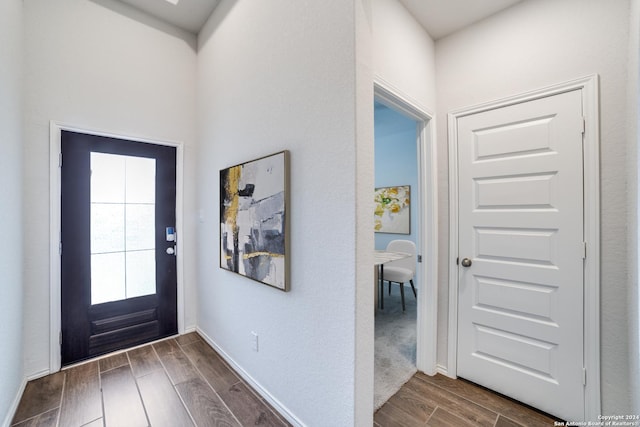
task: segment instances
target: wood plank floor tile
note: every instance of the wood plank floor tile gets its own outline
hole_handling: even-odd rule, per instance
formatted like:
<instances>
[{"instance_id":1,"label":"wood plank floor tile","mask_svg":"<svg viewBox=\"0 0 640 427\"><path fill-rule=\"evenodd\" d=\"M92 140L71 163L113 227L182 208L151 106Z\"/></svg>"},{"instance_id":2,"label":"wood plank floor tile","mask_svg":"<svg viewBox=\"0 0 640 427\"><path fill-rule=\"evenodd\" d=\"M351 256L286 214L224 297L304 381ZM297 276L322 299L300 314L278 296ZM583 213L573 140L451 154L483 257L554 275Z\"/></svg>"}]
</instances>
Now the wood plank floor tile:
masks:
<instances>
[{"instance_id":1,"label":"wood plank floor tile","mask_svg":"<svg viewBox=\"0 0 640 427\"><path fill-rule=\"evenodd\" d=\"M400 408L391 403L386 403L374 415L374 422L378 424L382 427L423 427L426 423L414 417Z\"/></svg>"},{"instance_id":2,"label":"wood plank floor tile","mask_svg":"<svg viewBox=\"0 0 640 427\"><path fill-rule=\"evenodd\" d=\"M477 426L482 426L493 427L498 414L474 403L473 402L434 385L423 381L414 375L406 384L411 390L424 397L429 404L437 406L464 419L465 419Z\"/></svg>"},{"instance_id":3,"label":"wood plank floor tile","mask_svg":"<svg viewBox=\"0 0 640 427\"><path fill-rule=\"evenodd\" d=\"M237 383L240 379L228 366L209 345L202 341L183 346L183 350L209 383L216 391L221 392L229 389L230 386Z\"/></svg>"},{"instance_id":4,"label":"wood plank floor tile","mask_svg":"<svg viewBox=\"0 0 640 427\"><path fill-rule=\"evenodd\" d=\"M426 425L430 427L473 427L476 425L471 422L467 420L461 418L441 408L437 408L429 419Z\"/></svg>"},{"instance_id":5,"label":"wood plank floor tile","mask_svg":"<svg viewBox=\"0 0 640 427\"><path fill-rule=\"evenodd\" d=\"M499 413L514 421L524 425L552 425L555 420L541 413L491 391L487 390L467 381L459 379L452 379L440 374L433 376L429 376L422 373L419 373L415 376L421 380L437 386L457 395L472 401L494 412Z\"/></svg>"},{"instance_id":6,"label":"wood plank floor tile","mask_svg":"<svg viewBox=\"0 0 640 427\"><path fill-rule=\"evenodd\" d=\"M388 402L395 405L419 420L425 423L435 410L437 406L432 402L428 401L423 397L407 386L408 387L403 387L394 395L390 398Z\"/></svg>"},{"instance_id":7,"label":"wood plank floor tile","mask_svg":"<svg viewBox=\"0 0 640 427\"><path fill-rule=\"evenodd\" d=\"M192 332L187 334L178 336L175 339L179 345L183 346L189 344L199 341L203 341L201 337L195 332Z\"/></svg>"},{"instance_id":8,"label":"wood plank floor tile","mask_svg":"<svg viewBox=\"0 0 640 427\"><path fill-rule=\"evenodd\" d=\"M174 339L162 341L153 344L153 345L173 384L174 385L194 379L199 378L198 372Z\"/></svg>"},{"instance_id":9,"label":"wood plank floor tile","mask_svg":"<svg viewBox=\"0 0 640 427\"><path fill-rule=\"evenodd\" d=\"M239 382L223 392L219 393L221 398L243 426L286 426L289 425L273 413L269 406L259 398L250 390L248 386L241 382Z\"/></svg>"},{"instance_id":10,"label":"wood plank floor tile","mask_svg":"<svg viewBox=\"0 0 640 427\"><path fill-rule=\"evenodd\" d=\"M24 421L17 424L13 424L14 427L56 427L58 418L59 408L54 409Z\"/></svg>"},{"instance_id":11,"label":"wood plank floor tile","mask_svg":"<svg viewBox=\"0 0 640 427\"><path fill-rule=\"evenodd\" d=\"M104 411L104 419L107 427L122 427L129 426L133 427L148 426L147 420L140 396L133 376L130 367L127 365L109 370L101 374L101 381L103 393Z\"/></svg>"},{"instance_id":12,"label":"wood plank floor tile","mask_svg":"<svg viewBox=\"0 0 640 427\"><path fill-rule=\"evenodd\" d=\"M74 367L66 371L66 380L64 389L60 415L60 426L82 426L92 421L102 417L102 400L100 391L99 366L98 362L92 362Z\"/></svg>"},{"instance_id":13,"label":"wood plank floor tile","mask_svg":"<svg viewBox=\"0 0 640 427\"><path fill-rule=\"evenodd\" d=\"M135 377L140 377L158 370L163 370L163 367L152 346L149 345L132 350L126 353L128 354L132 371Z\"/></svg>"},{"instance_id":14,"label":"wood plank floor tile","mask_svg":"<svg viewBox=\"0 0 640 427\"><path fill-rule=\"evenodd\" d=\"M58 372L58 373L28 382L26 386L21 400L14 416L13 423L18 423L49 411L60 406L61 399L65 376L65 372Z\"/></svg>"},{"instance_id":15,"label":"wood plank floor tile","mask_svg":"<svg viewBox=\"0 0 640 427\"><path fill-rule=\"evenodd\" d=\"M238 426L240 425L218 396L208 384L202 378L196 378L176 385L176 389L182 398L198 427L203 427Z\"/></svg>"},{"instance_id":16,"label":"wood plank floor tile","mask_svg":"<svg viewBox=\"0 0 640 427\"><path fill-rule=\"evenodd\" d=\"M271 426L291 426L273 408L252 390L198 334L190 334L178 340L171 339L86 363L29 383L19 405L14 422L19 427L113 427L144 426L151 424L155 427L192 425L197 421L197 427L254 425ZM225 399L212 388L213 384L219 388Z\"/></svg>"},{"instance_id":17,"label":"wood plank floor tile","mask_svg":"<svg viewBox=\"0 0 640 427\"><path fill-rule=\"evenodd\" d=\"M105 372L112 369L130 364L126 354L127 353L120 353L115 355L105 358L99 360L100 368L100 372Z\"/></svg>"},{"instance_id":18,"label":"wood plank floor tile","mask_svg":"<svg viewBox=\"0 0 640 427\"><path fill-rule=\"evenodd\" d=\"M147 414L149 421L153 427L193 427L194 425L179 396L164 371L155 371L147 375L137 378L138 385Z\"/></svg>"},{"instance_id":19,"label":"wood plank floor tile","mask_svg":"<svg viewBox=\"0 0 640 427\"><path fill-rule=\"evenodd\" d=\"M498 419L496 422L495 427L524 427L523 425L515 422L507 418L502 415L499 415ZM549 423L551 424L545 424L548 425L553 425L553 423Z\"/></svg>"}]
</instances>

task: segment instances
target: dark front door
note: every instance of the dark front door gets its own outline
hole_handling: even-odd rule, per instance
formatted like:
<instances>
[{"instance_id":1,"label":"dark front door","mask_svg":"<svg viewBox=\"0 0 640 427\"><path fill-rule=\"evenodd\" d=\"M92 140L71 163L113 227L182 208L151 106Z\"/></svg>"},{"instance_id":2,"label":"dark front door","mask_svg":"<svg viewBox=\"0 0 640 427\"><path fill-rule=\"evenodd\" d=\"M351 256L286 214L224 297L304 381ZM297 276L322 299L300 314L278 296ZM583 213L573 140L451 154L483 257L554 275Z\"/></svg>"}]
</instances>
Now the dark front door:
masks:
<instances>
[{"instance_id":1,"label":"dark front door","mask_svg":"<svg viewBox=\"0 0 640 427\"><path fill-rule=\"evenodd\" d=\"M61 245L62 364L66 365L98 355L150 341L177 333L177 285L175 247L176 185L176 148L172 147L73 132L62 131Z\"/></svg>"}]
</instances>

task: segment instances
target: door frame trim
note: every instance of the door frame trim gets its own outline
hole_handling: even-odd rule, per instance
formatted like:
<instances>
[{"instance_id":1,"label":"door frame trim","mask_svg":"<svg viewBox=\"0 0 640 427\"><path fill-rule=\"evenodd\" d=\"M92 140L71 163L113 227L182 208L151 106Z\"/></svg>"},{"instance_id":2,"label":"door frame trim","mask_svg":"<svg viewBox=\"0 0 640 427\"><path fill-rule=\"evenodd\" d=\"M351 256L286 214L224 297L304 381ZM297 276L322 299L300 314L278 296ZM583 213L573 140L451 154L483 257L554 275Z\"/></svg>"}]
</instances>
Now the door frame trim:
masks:
<instances>
[{"instance_id":1,"label":"door frame trim","mask_svg":"<svg viewBox=\"0 0 640 427\"><path fill-rule=\"evenodd\" d=\"M449 265L448 362L447 375L453 378L457 377L458 297L458 267L456 263L458 256L458 149L457 121L464 116L551 96L574 90L581 90L583 103L582 110L585 121L585 130L583 138L584 235L587 246L587 256L584 262L584 320L584 348L584 366L586 370L585 401L585 419L596 419L601 412L600 379L600 210L600 176L599 163L600 141L599 118L599 75L593 74L584 77L513 96L451 111L448 115L449 183Z\"/></svg>"},{"instance_id":2,"label":"door frame trim","mask_svg":"<svg viewBox=\"0 0 640 427\"><path fill-rule=\"evenodd\" d=\"M183 205L184 191L183 187L184 177L184 143L180 142L130 136L104 131L88 129L51 120L50 125L50 202L50 270L49 274L50 288L50 343L49 374L61 370L61 346L60 342L61 324L61 257L59 251L59 247L61 235L61 169L59 164L61 149L61 134L63 130L136 142L149 143L157 145L175 147L176 151L176 231L178 236L182 236L184 228ZM177 320L179 333L184 333L185 324L184 283L183 277L184 265L182 250L177 250Z\"/></svg>"},{"instance_id":3,"label":"door frame trim","mask_svg":"<svg viewBox=\"0 0 640 427\"><path fill-rule=\"evenodd\" d=\"M374 95L377 100L417 121L417 133L416 146L419 159L418 182L418 192L420 199L418 226L419 249L423 262L418 264L418 275L422 280L422 288L418 295L416 368L429 375L435 375L437 370L437 318L438 296L438 214L437 153L435 115L412 98L377 75L374 80Z\"/></svg>"}]
</instances>

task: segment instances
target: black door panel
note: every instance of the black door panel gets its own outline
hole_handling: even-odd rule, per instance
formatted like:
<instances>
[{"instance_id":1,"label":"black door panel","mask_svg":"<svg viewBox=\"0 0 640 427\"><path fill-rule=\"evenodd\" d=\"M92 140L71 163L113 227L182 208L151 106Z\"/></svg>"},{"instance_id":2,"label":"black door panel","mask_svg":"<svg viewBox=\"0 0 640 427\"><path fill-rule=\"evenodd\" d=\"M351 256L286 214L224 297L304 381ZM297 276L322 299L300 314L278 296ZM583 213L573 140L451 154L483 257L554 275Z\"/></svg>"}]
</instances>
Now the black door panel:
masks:
<instances>
[{"instance_id":1,"label":"black door panel","mask_svg":"<svg viewBox=\"0 0 640 427\"><path fill-rule=\"evenodd\" d=\"M172 147L129 141L113 138L62 131L62 163L61 224L62 253L61 257L62 307L62 364L66 365L98 355L150 341L177 333L177 310L176 259L174 255L167 254L166 249L176 243L166 241L165 227L175 227L176 175L176 149ZM155 247L145 250L149 258L155 258L155 290L149 290L146 295L120 298L92 304L91 185L91 153L103 153L132 158L154 159L155 168L155 199L148 209L155 224ZM98 280L108 288L113 283L119 286L119 270L114 269L112 279L110 270ZM114 252L117 259L129 260L128 255L139 251L127 250L125 244L124 249ZM138 276L123 268L125 282L133 284ZM136 204L122 204L124 212ZM116 223L122 219L116 216L106 220ZM120 185L119 176L114 175L114 186ZM122 220L124 233L128 224L124 215ZM120 230L116 229L113 233L118 237ZM122 234L123 243L129 238Z\"/></svg>"}]
</instances>

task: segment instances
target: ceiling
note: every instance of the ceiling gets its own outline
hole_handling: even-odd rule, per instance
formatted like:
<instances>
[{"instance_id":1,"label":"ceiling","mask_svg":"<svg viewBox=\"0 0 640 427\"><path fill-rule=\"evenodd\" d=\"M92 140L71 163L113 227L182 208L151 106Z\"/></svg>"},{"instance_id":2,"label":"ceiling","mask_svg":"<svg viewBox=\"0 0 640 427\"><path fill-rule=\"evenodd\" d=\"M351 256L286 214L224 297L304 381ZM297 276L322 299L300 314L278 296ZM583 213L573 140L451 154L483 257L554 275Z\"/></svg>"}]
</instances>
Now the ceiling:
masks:
<instances>
[{"instance_id":1,"label":"ceiling","mask_svg":"<svg viewBox=\"0 0 640 427\"><path fill-rule=\"evenodd\" d=\"M517 3L523 0L399 0L414 16L419 23L424 27L431 37L435 40L450 34L467 26L483 19Z\"/></svg>"},{"instance_id":2,"label":"ceiling","mask_svg":"<svg viewBox=\"0 0 640 427\"><path fill-rule=\"evenodd\" d=\"M438 39L485 18L522 0L399 0L426 30L434 40ZM120 0L166 22L193 33L198 33L220 0L179 0L174 6L175 0Z\"/></svg>"},{"instance_id":3,"label":"ceiling","mask_svg":"<svg viewBox=\"0 0 640 427\"><path fill-rule=\"evenodd\" d=\"M220 0L179 0L176 5L176 0L119 0L162 20L192 33L196 34L200 31Z\"/></svg>"}]
</instances>

